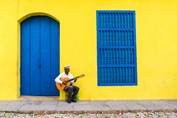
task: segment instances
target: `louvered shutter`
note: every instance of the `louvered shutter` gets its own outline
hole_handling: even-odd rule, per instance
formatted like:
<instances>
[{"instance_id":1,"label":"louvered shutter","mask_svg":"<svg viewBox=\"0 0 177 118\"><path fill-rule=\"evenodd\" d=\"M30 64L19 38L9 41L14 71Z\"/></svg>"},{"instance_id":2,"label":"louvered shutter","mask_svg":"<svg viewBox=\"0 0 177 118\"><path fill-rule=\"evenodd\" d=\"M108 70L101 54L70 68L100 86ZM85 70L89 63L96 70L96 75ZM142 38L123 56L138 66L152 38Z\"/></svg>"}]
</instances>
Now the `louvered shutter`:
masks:
<instances>
[{"instance_id":1,"label":"louvered shutter","mask_svg":"<svg viewBox=\"0 0 177 118\"><path fill-rule=\"evenodd\" d=\"M97 53L98 75L98 85L101 86L108 86L127 85L137 85L137 73L136 52L136 39L135 18L135 11L97 11Z\"/></svg>"}]
</instances>

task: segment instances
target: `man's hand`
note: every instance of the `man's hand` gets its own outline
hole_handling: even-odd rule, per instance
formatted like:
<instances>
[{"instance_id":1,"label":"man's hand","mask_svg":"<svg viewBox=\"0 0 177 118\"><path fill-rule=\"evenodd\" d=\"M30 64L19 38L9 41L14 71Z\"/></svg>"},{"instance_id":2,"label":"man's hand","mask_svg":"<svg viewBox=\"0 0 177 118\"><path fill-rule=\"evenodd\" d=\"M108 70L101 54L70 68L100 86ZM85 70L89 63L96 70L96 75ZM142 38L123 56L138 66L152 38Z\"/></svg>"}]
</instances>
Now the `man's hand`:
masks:
<instances>
[{"instance_id":1,"label":"man's hand","mask_svg":"<svg viewBox=\"0 0 177 118\"><path fill-rule=\"evenodd\" d=\"M73 81L76 82L78 80L76 79Z\"/></svg>"}]
</instances>

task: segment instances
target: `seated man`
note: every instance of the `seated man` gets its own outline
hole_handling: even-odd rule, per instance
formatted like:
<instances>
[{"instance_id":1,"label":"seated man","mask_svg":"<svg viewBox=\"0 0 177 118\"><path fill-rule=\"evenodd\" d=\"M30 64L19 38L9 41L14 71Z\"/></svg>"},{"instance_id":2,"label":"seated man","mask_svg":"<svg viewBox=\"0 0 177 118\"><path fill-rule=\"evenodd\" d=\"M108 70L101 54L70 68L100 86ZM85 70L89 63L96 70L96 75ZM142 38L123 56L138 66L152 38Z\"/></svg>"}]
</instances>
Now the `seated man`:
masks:
<instances>
[{"instance_id":1,"label":"seated man","mask_svg":"<svg viewBox=\"0 0 177 118\"><path fill-rule=\"evenodd\" d=\"M64 72L58 75L60 76L56 77L55 82L60 84L61 86L62 84L66 86L64 86L64 91L68 92L68 96L67 101L68 103L75 102L76 102L76 95L77 95L79 91L79 87L71 85L73 84L73 83L77 81L77 76L75 79L73 76L70 72L70 66L66 65L68 66L64 66ZM68 80L72 80L70 85L67 85L67 82L62 80L67 78Z\"/></svg>"}]
</instances>

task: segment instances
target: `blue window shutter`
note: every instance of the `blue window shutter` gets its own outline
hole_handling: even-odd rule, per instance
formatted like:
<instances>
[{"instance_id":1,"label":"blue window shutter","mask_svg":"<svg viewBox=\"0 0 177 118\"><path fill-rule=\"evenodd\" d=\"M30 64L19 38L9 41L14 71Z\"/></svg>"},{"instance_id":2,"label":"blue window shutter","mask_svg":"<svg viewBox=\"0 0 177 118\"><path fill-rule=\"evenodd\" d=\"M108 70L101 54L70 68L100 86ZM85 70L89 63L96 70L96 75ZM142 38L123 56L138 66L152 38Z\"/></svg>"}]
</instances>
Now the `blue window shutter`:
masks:
<instances>
[{"instance_id":1,"label":"blue window shutter","mask_svg":"<svg viewBox=\"0 0 177 118\"><path fill-rule=\"evenodd\" d=\"M136 51L136 38L135 17L135 11L106 11L102 10L104 11L97 11L97 53L98 75L98 85L101 86L109 86L128 85L137 85L137 72Z\"/></svg>"}]
</instances>

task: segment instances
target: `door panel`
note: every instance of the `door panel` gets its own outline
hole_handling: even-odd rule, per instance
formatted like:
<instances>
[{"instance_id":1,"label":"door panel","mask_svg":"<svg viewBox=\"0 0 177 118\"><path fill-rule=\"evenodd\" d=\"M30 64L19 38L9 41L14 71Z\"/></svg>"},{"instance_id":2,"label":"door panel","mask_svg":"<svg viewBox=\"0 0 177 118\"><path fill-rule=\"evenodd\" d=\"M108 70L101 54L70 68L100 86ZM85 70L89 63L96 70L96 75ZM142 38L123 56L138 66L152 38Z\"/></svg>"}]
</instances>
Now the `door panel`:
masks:
<instances>
[{"instance_id":1,"label":"door panel","mask_svg":"<svg viewBox=\"0 0 177 118\"><path fill-rule=\"evenodd\" d=\"M41 40L42 38L41 43L41 64L42 62L41 71L41 87L44 87L42 88L41 89L41 94L45 95L49 95L50 91L51 91L50 89L46 89L46 88L50 88L50 72L51 68L50 65L51 67L50 62L51 62L50 59L50 57L51 59L50 54L51 49L50 51L51 44L50 46L50 40L47 39L50 39L50 19L46 18L47 17L42 17L41 20Z\"/></svg>"},{"instance_id":2,"label":"door panel","mask_svg":"<svg viewBox=\"0 0 177 118\"><path fill-rule=\"evenodd\" d=\"M31 47L30 54L31 54L30 56L31 64L30 62L31 70L31 76L30 80L31 88L31 94L36 95L38 95L40 92L40 67L39 69L40 63L40 26L39 17L33 17L31 20L31 29L30 38L31 36L30 42L31 40L30 49Z\"/></svg>"},{"instance_id":3,"label":"door panel","mask_svg":"<svg viewBox=\"0 0 177 118\"><path fill-rule=\"evenodd\" d=\"M30 22L28 21L23 21L23 25L21 25L21 34L24 34L22 35L21 35L21 39L25 39L26 40L21 40L21 55L25 53L25 56L21 56L21 76L19 77L24 78L26 79L24 80L25 79L21 79L21 93L26 93L24 94L30 95L30 77L31 73L30 73L31 71L30 66L31 66L30 61ZM22 71L23 69L23 73ZM22 88L23 86L23 90ZM23 30L24 29L26 30Z\"/></svg>"},{"instance_id":4,"label":"door panel","mask_svg":"<svg viewBox=\"0 0 177 118\"><path fill-rule=\"evenodd\" d=\"M51 78L55 78L56 76L56 74L57 76L59 72L58 68L59 70L59 62L60 58L55 58L60 56L58 56L59 52L57 51L61 50L58 48L60 47L56 45L60 44L59 40L55 40L57 35L61 36L60 35L59 32L60 34L59 28L56 27L60 27L60 24L56 22L51 21L54 19L50 19L50 25L51 29L53 29L52 33L51 31L51 37L50 35L51 39L51 59L50 57L51 61ZM51 86L51 94L56 94L56 88L55 86ZM51 81L51 85L55 85L55 81ZM57 68L57 72L56 70Z\"/></svg>"}]
</instances>

